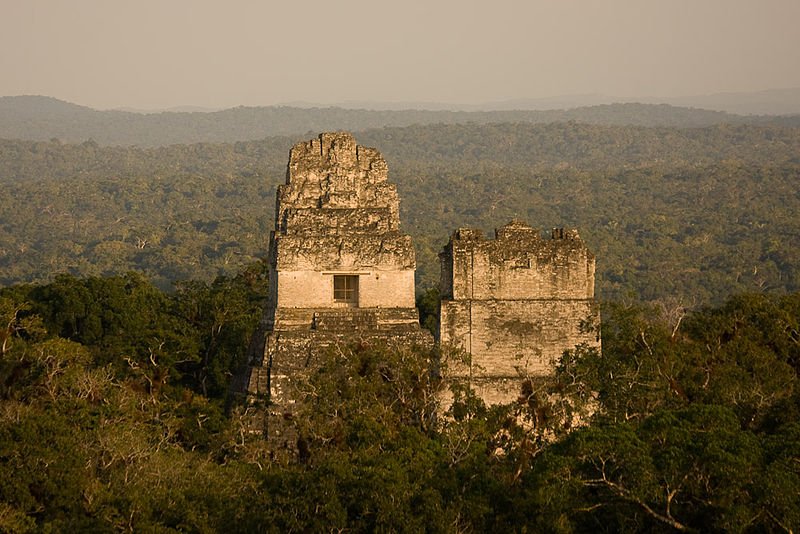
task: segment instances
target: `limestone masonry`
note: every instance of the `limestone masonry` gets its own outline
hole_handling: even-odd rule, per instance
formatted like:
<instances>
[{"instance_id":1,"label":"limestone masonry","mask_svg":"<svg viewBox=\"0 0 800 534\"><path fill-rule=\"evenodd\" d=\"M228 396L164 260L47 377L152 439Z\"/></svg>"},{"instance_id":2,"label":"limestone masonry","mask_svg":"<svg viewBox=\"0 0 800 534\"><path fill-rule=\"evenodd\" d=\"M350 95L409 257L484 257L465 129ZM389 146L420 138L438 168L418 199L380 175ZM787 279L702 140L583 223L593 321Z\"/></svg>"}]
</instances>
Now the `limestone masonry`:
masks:
<instances>
[{"instance_id":1,"label":"limestone masonry","mask_svg":"<svg viewBox=\"0 0 800 534\"><path fill-rule=\"evenodd\" d=\"M487 241L479 230L461 228L455 231L440 256L441 272L440 343L459 346L472 355L470 364L451 370L449 379L466 379L487 404L505 403L515 400L519 394L520 378L550 374L563 351L584 343L599 348L599 311L594 300L595 257L587 249L575 230L554 229L550 239L541 239L539 231L519 221L513 221L495 231L495 239Z\"/></svg>"},{"instance_id":2,"label":"limestone masonry","mask_svg":"<svg viewBox=\"0 0 800 534\"><path fill-rule=\"evenodd\" d=\"M309 372L319 366L329 348L361 339L403 344L433 345L431 334L420 329L415 302L415 252L410 237L399 231L399 200L395 185L389 182L386 162L376 149L359 146L348 133L323 133L316 139L296 144L290 152L286 181L277 191L275 227L269 239L269 294L260 328L254 337L249 365L238 375L235 388L252 402L267 400L265 423L271 439L283 439L291 447L291 426L280 422L290 420L298 401L303 398L302 385ZM448 380L467 380L488 403L509 402L518 396L520 377L548 374L562 352L584 342L599 347L599 335L586 325L599 325L599 314L594 301L595 260L574 230L555 230L551 239L542 239L538 231L516 220L497 230L495 240L485 240L479 231L465 228L456 231L440 256L442 264L440 341L471 353L471 363L449 371Z\"/></svg>"},{"instance_id":3,"label":"limestone masonry","mask_svg":"<svg viewBox=\"0 0 800 534\"><path fill-rule=\"evenodd\" d=\"M262 323L254 342L254 353L242 384L251 398L268 398L270 415L277 421L290 418L295 402L303 396L297 388L309 371L317 366L328 347L361 339L378 339L391 343L432 344L432 336L420 328L415 302L415 253L410 237L399 231L399 199L395 185L389 182L386 162L375 149L358 146L351 135L344 133L323 133L318 139L296 144L290 152L286 181L277 191L275 230L271 233L268 256L270 289ZM280 432L281 425L272 425L271 437Z\"/></svg>"}]
</instances>

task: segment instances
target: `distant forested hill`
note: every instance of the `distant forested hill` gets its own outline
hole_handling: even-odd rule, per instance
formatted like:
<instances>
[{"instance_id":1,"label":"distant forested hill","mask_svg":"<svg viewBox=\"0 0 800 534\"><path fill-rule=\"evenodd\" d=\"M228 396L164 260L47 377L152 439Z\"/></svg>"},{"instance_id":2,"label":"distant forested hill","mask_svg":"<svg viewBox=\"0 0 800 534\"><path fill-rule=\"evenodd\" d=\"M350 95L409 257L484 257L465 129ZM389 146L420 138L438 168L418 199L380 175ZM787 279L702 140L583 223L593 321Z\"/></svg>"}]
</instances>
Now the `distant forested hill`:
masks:
<instances>
[{"instance_id":1,"label":"distant forested hill","mask_svg":"<svg viewBox=\"0 0 800 534\"><path fill-rule=\"evenodd\" d=\"M378 111L335 108L239 107L216 112L168 112L145 114L121 111L99 111L42 96L20 96L16 97L0 97L0 138L36 140L60 139L65 142L78 143L91 139L101 145L142 146L146 147L203 142L228 142L333 130L359 131L363 129L434 124L481 124L510 122L541 123L572 121L593 124L682 127L701 127L725 123L732 123L800 125L800 117L742 116L716 111L661 105L627 103L544 111L500 111L472 112L407 110L403 111Z\"/></svg>"},{"instance_id":2,"label":"distant forested hill","mask_svg":"<svg viewBox=\"0 0 800 534\"><path fill-rule=\"evenodd\" d=\"M517 216L544 229L556 226L577 227L598 258L598 290L603 297L621 298L632 293L647 300L674 297L701 302L720 301L732 293L751 290L799 291L800 285L800 127L729 125L685 129L558 123L548 124L508 123L435 125L376 129L355 133L359 143L380 149L389 163L390 177L400 188L403 227L413 236L417 247L420 287L434 286L439 278L436 255L456 227L470 225L489 230ZM144 272L164 288L176 280L229 274L264 254L273 215L275 185L283 181L289 147L312 133L228 144L193 144L158 148L102 147L95 143L63 144L56 142L0 141L0 178L5 194L0 197L0 284L51 279L56 273L109 274L135 270Z\"/></svg>"}]
</instances>

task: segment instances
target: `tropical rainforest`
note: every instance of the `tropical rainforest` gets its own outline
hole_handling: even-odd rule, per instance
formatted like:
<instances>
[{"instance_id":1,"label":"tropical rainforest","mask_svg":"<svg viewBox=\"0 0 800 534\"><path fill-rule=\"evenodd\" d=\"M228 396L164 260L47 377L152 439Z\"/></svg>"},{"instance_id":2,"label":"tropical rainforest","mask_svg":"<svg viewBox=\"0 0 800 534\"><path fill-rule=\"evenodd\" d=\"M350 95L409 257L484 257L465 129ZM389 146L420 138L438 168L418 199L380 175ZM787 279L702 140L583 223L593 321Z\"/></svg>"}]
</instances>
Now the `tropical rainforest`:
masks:
<instances>
[{"instance_id":1,"label":"tropical rainforest","mask_svg":"<svg viewBox=\"0 0 800 534\"><path fill-rule=\"evenodd\" d=\"M517 402L488 408L468 389L441 380L449 362L462 356L449 348L396 350L358 343L331 353L329 363L309 377L309 397L297 415L298 451L274 450L262 436L248 432L249 411L228 396L232 376L246 361L248 344L261 315L267 284L264 256L273 218L275 186L282 182L289 147L316 134L286 131L282 137L215 138L200 128L195 144L164 145L153 128L151 144L62 136L52 127L43 139L21 132L0 141L0 402L0 531L291 532L359 531L496 532L792 532L800 528L800 214L800 131L791 118L704 121L703 111L678 110L672 123L648 123L647 113L670 114L669 108L642 106L631 121L494 119L366 126L355 138L382 151L400 193L403 229L414 237L418 262L418 303L423 323L435 330L437 255L453 230L464 225L490 230L518 217L540 228L575 227L598 258L597 291L601 301L603 353L581 346L565 352L548 378L522 381ZM443 389L452 387L455 401L446 412L436 405Z\"/></svg>"},{"instance_id":2,"label":"tropical rainforest","mask_svg":"<svg viewBox=\"0 0 800 534\"><path fill-rule=\"evenodd\" d=\"M417 245L419 288L438 284L438 254L452 231L461 226L474 226L489 231L517 217L543 229L575 226L598 258L598 293L616 299L630 295L646 300L672 296L696 303L718 303L735 292L769 289L796 291L800 282L800 194L796 185L800 163L800 128L744 125L681 129L558 123L546 124L507 123L482 125L436 125L370 130L356 134L359 142L383 152L401 196L401 222ZM47 281L60 271L79 276L140 271L165 290L176 280L211 279L264 256L273 218L275 186L283 182L289 147L310 135L221 144L176 145L156 148L102 147L90 141L75 145L51 141L0 141L0 178L6 193L0 197L0 283Z\"/></svg>"}]
</instances>

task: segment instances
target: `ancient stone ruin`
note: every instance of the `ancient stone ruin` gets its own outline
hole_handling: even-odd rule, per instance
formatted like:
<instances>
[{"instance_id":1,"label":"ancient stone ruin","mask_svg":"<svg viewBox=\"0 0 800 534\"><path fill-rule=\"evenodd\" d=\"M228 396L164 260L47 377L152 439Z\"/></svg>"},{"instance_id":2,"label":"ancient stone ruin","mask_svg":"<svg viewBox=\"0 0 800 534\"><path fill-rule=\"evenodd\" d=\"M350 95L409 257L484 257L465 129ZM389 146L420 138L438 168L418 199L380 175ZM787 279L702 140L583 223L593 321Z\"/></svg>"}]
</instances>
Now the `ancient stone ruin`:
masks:
<instances>
[{"instance_id":1,"label":"ancient stone ruin","mask_svg":"<svg viewBox=\"0 0 800 534\"><path fill-rule=\"evenodd\" d=\"M395 185L389 182L386 162L375 149L362 147L348 133L325 133L310 141L299 143L291 148L285 184L278 187L274 230L270 236L268 256L270 289L261 325L254 338L249 365L238 376L234 387L252 406L264 401L259 421L253 425L269 432L269 438L292 445L291 420L308 374L320 366L330 348L359 341L432 346L433 336L420 328L415 302L415 254L410 237L399 231L399 200ZM518 397L521 378L550 374L560 353L582 343L599 347L599 313L594 300L595 260L574 230L554 230L551 240L541 238L538 231L516 220L497 230L494 240L485 240L478 229L458 228L440 256L442 270L439 342L471 353L469 364L449 368L447 381L465 381L489 404L511 402Z\"/></svg>"},{"instance_id":2,"label":"ancient stone ruin","mask_svg":"<svg viewBox=\"0 0 800 534\"><path fill-rule=\"evenodd\" d=\"M441 272L440 342L462 348L472 356L468 364L451 368L448 378L465 380L487 404L508 403L518 398L521 378L538 377L550 374L563 351L584 344L599 348L599 311L594 300L595 259L574 230L553 229L551 239L542 239L538 231L519 221L513 221L495 231L495 239L487 241L479 230L461 228L454 232L440 256Z\"/></svg>"},{"instance_id":3,"label":"ancient stone ruin","mask_svg":"<svg viewBox=\"0 0 800 534\"><path fill-rule=\"evenodd\" d=\"M290 418L295 402L303 395L296 387L332 345L367 339L398 343L432 345L432 335L420 328L415 302L415 253L410 237L399 231L399 199L395 185L389 182L386 162L377 150L360 146L348 133L323 133L317 139L297 144L291 149L285 184L278 187L274 230L270 236L268 257L270 290L260 330L255 339L252 359L241 384L251 398L268 398L270 415L278 420Z\"/></svg>"}]
</instances>

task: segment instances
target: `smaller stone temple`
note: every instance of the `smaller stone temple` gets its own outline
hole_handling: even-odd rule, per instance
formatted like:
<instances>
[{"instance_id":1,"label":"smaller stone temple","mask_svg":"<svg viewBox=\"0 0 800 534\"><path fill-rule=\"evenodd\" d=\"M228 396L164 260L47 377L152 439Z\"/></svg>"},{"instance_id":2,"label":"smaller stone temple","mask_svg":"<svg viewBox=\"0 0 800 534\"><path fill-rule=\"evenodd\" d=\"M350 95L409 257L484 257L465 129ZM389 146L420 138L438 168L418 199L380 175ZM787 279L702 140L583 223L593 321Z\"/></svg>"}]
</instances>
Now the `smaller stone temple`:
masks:
<instances>
[{"instance_id":1,"label":"smaller stone temple","mask_svg":"<svg viewBox=\"0 0 800 534\"><path fill-rule=\"evenodd\" d=\"M421 329L415 302L415 254L411 238L399 231L399 199L395 185L389 182L387 164L377 150L357 145L355 139L348 133L323 133L316 139L296 144L290 152L285 185L278 186L275 216L275 229L270 236L268 256L269 274L269 294L260 328L254 339L250 364L239 378L238 389L250 399L266 399L268 408L267 419L289 420L302 393L296 388L332 346L363 340L430 346L434 343L430 333ZM281 424L269 428L270 438L280 439Z\"/></svg>"},{"instance_id":2,"label":"smaller stone temple","mask_svg":"<svg viewBox=\"0 0 800 534\"><path fill-rule=\"evenodd\" d=\"M468 364L450 369L448 379L466 381L487 404L502 404L515 400L519 396L521 378L552 375L555 363L564 351L582 343L600 349L599 309L594 300L595 257L586 247L575 230L553 229L550 239L542 239L539 231L520 221L513 221L495 231L495 239L485 239L479 230L464 228L456 230L439 256L441 263L440 343L462 349L471 355Z\"/></svg>"}]
</instances>

